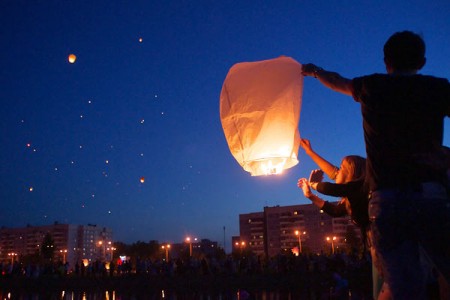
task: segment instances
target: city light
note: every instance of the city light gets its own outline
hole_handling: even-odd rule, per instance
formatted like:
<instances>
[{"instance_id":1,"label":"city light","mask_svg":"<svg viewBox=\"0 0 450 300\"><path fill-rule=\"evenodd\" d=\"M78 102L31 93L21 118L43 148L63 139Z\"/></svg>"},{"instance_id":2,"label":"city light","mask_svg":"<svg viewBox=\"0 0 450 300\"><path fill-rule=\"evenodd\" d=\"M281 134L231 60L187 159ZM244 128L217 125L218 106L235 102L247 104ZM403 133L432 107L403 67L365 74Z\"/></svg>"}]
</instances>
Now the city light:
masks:
<instances>
[{"instance_id":1,"label":"city light","mask_svg":"<svg viewBox=\"0 0 450 300\"><path fill-rule=\"evenodd\" d=\"M165 244L167 245L163 245L162 248L163 249L165 250L165 258L166 262L168 262L168 258L169 250L171 246L170 244Z\"/></svg>"},{"instance_id":2,"label":"city light","mask_svg":"<svg viewBox=\"0 0 450 300\"><path fill-rule=\"evenodd\" d=\"M192 250L193 252L192 247L192 242L190 237L187 237L186 240L187 243L189 243L189 254L191 258L192 256ZM197 238L194 238L195 243L197 240Z\"/></svg>"},{"instance_id":3,"label":"city light","mask_svg":"<svg viewBox=\"0 0 450 300\"><path fill-rule=\"evenodd\" d=\"M336 241L337 237L336 239L336 236L332 236L334 237L326 237L326 240L329 242L331 242L332 250L332 254L336 253L335 252L334 241Z\"/></svg>"},{"instance_id":4,"label":"city light","mask_svg":"<svg viewBox=\"0 0 450 300\"><path fill-rule=\"evenodd\" d=\"M12 257L11 258L11 264L14 264L15 258L16 256L17 258L18 254L13 252L12 253L8 253L8 256Z\"/></svg>"},{"instance_id":5,"label":"city light","mask_svg":"<svg viewBox=\"0 0 450 300\"><path fill-rule=\"evenodd\" d=\"M304 236L306 233L306 231L301 232L298 230L296 230L295 233L296 236L298 236L299 250L299 254L303 253L302 252L302 242L301 237L302 233Z\"/></svg>"},{"instance_id":6,"label":"city light","mask_svg":"<svg viewBox=\"0 0 450 300\"><path fill-rule=\"evenodd\" d=\"M66 257L67 249L63 249L65 250L60 250L60 252L63 256L63 264L67 263L66 262Z\"/></svg>"}]
</instances>

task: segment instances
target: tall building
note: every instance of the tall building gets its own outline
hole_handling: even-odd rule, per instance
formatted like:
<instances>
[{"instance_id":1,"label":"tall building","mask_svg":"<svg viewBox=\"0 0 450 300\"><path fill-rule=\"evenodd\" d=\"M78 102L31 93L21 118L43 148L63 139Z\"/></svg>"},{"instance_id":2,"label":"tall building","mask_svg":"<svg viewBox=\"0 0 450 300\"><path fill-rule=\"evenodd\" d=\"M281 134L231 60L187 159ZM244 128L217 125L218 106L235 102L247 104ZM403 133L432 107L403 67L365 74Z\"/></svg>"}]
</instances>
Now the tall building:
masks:
<instances>
[{"instance_id":1,"label":"tall building","mask_svg":"<svg viewBox=\"0 0 450 300\"><path fill-rule=\"evenodd\" d=\"M349 231L355 232L356 237L360 238L360 232L354 226L349 217L332 218L312 204L304 205L264 207L264 211L244 214L239 214L240 236L233 238L233 243L234 250L242 250L243 247L249 247L255 254L270 257L286 251L317 253L338 251L347 244L346 238Z\"/></svg>"},{"instance_id":2,"label":"tall building","mask_svg":"<svg viewBox=\"0 0 450 300\"><path fill-rule=\"evenodd\" d=\"M81 225L60 224L56 222L54 224L42 226L30 226L19 228L0 228L0 262L6 262L19 261L27 256L30 257L40 253L45 237L48 233L53 240L54 254L54 259L57 261L68 262L70 267L74 267L76 263L85 263L97 260L111 260L114 249L111 229L90 224L86 226Z\"/></svg>"},{"instance_id":3,"label":"tall building","mask_svg":"<svg viewBox=\"0 0 450 300\"><path fill-rule=\"evenodd\" d=\"M86 260L89 262L97 260L104 261L108 261L112 260L113 256L113 252L115 249L113 246L113 237L111 228L102 227L92 224L87 225L82 225L78 226L78 241L76 252L78 261L82 261L86 262Z\"/></svg>"}]
</instances>

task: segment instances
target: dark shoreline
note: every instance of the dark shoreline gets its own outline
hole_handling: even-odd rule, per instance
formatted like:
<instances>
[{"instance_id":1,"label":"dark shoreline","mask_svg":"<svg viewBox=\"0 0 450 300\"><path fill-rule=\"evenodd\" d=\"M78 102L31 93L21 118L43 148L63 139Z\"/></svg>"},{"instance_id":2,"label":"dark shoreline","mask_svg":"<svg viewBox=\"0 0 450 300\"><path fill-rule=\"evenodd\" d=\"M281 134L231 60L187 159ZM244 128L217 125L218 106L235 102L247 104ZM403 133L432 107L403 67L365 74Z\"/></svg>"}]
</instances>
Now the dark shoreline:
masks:
<instances>
[{"instance_id":1,"label":"dark shoreline","mask_svg":"<svg viewBox=\"0 0 450 300\"><path fill-rule=\"evenodd\" d=\"M140 275L130 274L132 275L113 277L81 277L69 276L65 277L43 276L36 278L0 278L0 286L2 290L39 292L44 290L47 291L51 290L56 291L66 290L75 291L93 291L104 290L127 291L153 291L157 290L204 291L208 290L215 291L219 291L233 289L244 289L251 290L255 289L278 290L300 290L304 287L308 280L297 275L264 275L260 274L256 275L215 275L193 276L160 276Z\"/></svg>"}]
</instances>

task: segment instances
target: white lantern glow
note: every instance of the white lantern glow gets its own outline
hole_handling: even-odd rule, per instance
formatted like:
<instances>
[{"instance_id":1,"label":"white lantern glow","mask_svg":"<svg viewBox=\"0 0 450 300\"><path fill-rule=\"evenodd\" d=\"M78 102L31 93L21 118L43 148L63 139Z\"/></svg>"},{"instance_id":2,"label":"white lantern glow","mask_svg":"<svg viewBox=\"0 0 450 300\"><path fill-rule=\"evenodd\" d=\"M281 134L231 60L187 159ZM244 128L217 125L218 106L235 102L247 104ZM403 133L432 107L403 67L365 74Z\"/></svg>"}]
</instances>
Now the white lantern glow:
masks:
<instances>
[{"instance_id":1,"label":"white lantern glow","mask_svg":"<svg viewBox=\"0 0 450 300\"><path fill-rule=\"evenodd\" d=\"M298 164L298 151L300 139L298 128L301 106L303 86L303 77L301 73L301 64L289 57L281 57L273 59L255 62L236 63L229 71L223 85L220 97L220 113L223 130L231 153L241 166L253 176L277 174Z\"/></svg>"}]
</instances>

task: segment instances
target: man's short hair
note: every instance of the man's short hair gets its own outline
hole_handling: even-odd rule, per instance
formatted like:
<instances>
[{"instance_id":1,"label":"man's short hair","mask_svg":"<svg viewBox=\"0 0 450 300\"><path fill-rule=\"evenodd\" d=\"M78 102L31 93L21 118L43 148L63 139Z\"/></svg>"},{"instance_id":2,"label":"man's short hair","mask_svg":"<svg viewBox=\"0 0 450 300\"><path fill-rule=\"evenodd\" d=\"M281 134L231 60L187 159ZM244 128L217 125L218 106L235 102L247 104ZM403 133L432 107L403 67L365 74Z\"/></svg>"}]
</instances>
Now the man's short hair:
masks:
<instances>
[{"instance_id":1,"label":"man's short hair","mask_svg":"<svg viewBox=\"0 0 450 300\"><path fill-rule=\"evenodd\" d=\"M389 63L391 67L397 70L418 70L423 66L425 57L425 44L422 38L417 34L410 31L402 31L394 34L388 39L384 46L384 54L385 62Z\"/></svg>"}]
</instances>

